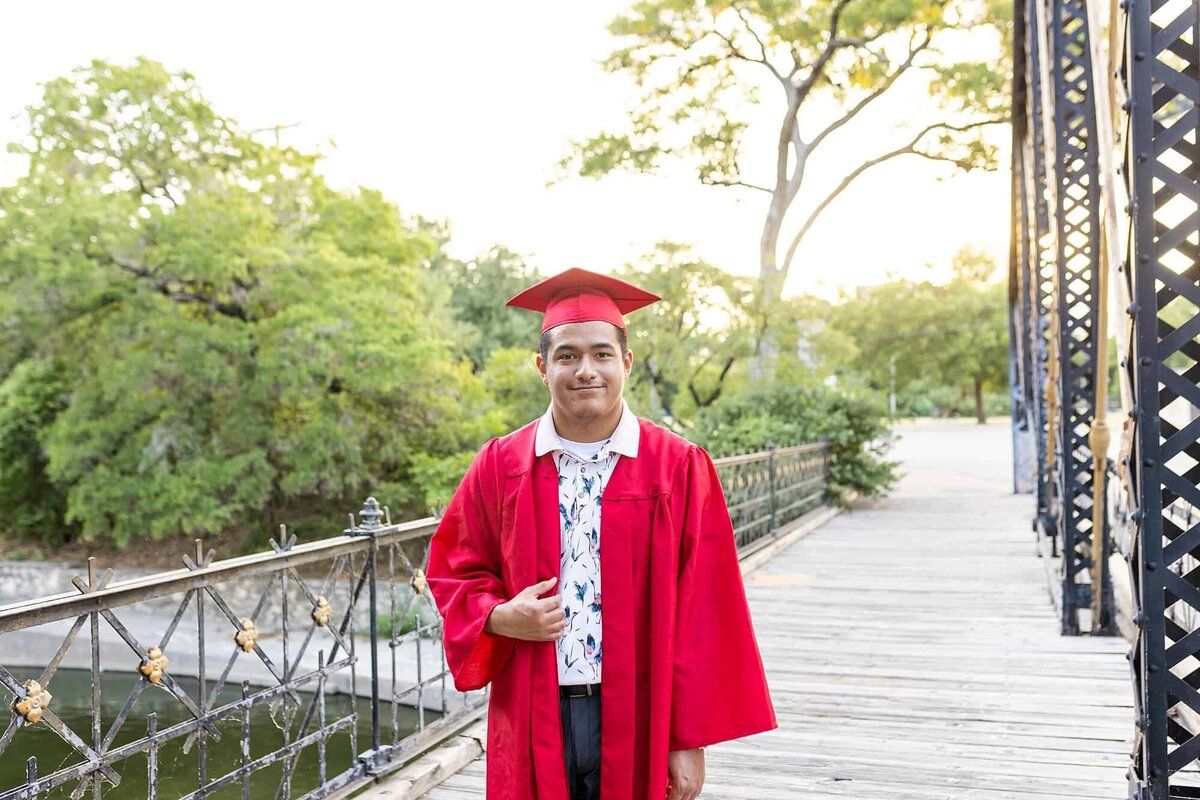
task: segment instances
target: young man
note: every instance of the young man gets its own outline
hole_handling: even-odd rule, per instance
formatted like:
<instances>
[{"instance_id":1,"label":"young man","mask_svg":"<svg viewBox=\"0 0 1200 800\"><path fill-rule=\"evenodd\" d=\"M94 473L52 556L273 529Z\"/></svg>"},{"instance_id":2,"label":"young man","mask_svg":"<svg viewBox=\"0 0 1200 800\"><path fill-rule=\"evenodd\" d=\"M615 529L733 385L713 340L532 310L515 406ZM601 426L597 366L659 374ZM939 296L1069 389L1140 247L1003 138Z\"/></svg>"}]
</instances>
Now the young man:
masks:
<instances>
[{"instance_id":1,"label":"young man","mask_svg":"<svg viewBox=\"0 0 1200 800\"><path fill-rule=\"evenodd\" d=\"M661 299L622 281L576 268L539 283L514 297L507 305L544 312L543 331L536 364L552 400L544 417L482 447L457 490L432 540L427 578L444 620L444 650L458 690L472 690L492 683L488 715L487 798L503 800L694 800L704 781L704 746L777 727L744 593L730 518L712 461L703 449L631 413L621 396L632 365L623 315Z\"/></svg>"}]
</instances>

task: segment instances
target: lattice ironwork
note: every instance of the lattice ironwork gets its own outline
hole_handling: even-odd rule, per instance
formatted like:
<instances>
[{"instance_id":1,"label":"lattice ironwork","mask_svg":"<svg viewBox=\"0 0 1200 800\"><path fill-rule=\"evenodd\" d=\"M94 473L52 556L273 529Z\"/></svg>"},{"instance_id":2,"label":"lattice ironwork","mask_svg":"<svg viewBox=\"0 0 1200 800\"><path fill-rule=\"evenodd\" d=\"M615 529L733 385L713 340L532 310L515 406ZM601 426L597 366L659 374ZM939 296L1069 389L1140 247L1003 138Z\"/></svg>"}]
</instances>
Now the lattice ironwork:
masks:
<instances>
[{"instance_id":1,"label":"lattice ironwork","mask_svg":"<svg viewBox=\"0 0 1200 800\"><path fill-rule=\"evenodd\" d=\"M1134 394L1123 467L1133 531L1128 559L1135 602L1136 637L1131 659L1138 730L1130 770L1131 798L1200 797L1196 767L1200 749L1200 516L1196 511L1200 504L1200 343L1200 152L1197 148L1200 55L1197 4L1189 1L1155 0L1123 5L1121 89L1126 96L1123 175L1130 200L1127 268L1124 273L1130 298L1131 335L1122 365Z\"/></svg>"},{"instance_id":2,"label":"lattice ironwork","mask_svg":"<svg viewBox=\"0 0 1200 800\"><path fill-rule=\"evenodd\" d=\"M1092 589L1089 573L1092 560L1093 461L1089 437L1095 413L1096 289L1100 259L1098 158L1096 151L1096 120L1087 13L1083 0L1051 0L1048 6L1050 79L1053 88L1054 152L1054 215L1056 262L1054 291L1055 347L1059 407L1054 432L1056 452L1054 478L1057 500L1052 507L1062 549L1061 575L1062 581L1061 623L1064 633L1079 633L1081 611L1090 607Z\"/></svg>"},{"instance_id":3,"label":"lattice ironwork","mask_svg":"<svg viewBox=\"0 0 1200 800\"><path fill-rule=\"evenodd\" d=\"M789 523L819 506L825 501L828 476L828 447L824 442L776 449L771 447L765 452L715 459L714 463L724 489L738 547L745 548L774 533Z\"/></svg>"},{"instance_id":4,"label":"lattice ironwork","mask_svg":"<svg viewBox=\"0 0 1200 800\"><path fill-rule=\"evenodd\" d=\"M1103 564L1109 550L1107 525L1102 525L1093 547L1094 494L1106 489L1095 485L1091 427L1098 411L1096 398L1098 285L1101 261L1100 195L1096 117L1087 10L1084 0L1027 0L1018 14L1019 74L1014 76L1014 214L1018 222L1013 234L1010 306L1014 318L1013 373L1023 382L1019 394L1028 402L1026 417L1035 433L1037 448L1037 507L1035 519L1039 548L1048 565L1053 565L1052 593L1059 610L1062 633L1114 633L1111 593L1108 571L1091 569L1098 561Z\"/></svg>"},{"instance_id":5,"label":"lattice ironwork","mask_svg":"<svg viewBox=\"0 0 1200 800\"><path fill-rule=\"evenodd\" d=\"M144 770L147 797L158 797L163 774L159 756L167 746L195 755L195 790L173 794L196 799L238 785L248 797L251 781L273 780L275 797L323 797L398 766L482 713L486 692L458 693L448 685L439 617L424 584L423 565L435 519L394 525L372 499L343 535L300 546L284 531L270 552L216 562L212 550L183 557L185 569L114 584L111 569L98 577L91 561L88 579L74 578L75 592L0 607L0 644L15 641L10 635L62 620L74 620L49 664L31 677L21 668L0 665L0 685L10 693L13 714L0 737L0 758L26 730L43 725L72 747L75 755L43 774L36 756L29 757L24 784L0 787L0 800L34 797L70 788L72 797L128 794L120 785L131 769ZM35 686L50 688L62 662L90 623L92 692L89 730L74 730L55 714L53 701L42 708L38 721L16 711ZM101 673L127 672L131 686L118 713L101 713ZM160 728L157 713L136 714L146 691L168 696L185 712L183 721ZM161 631L145 639L146 619L130 624L139 604L172 602L175 608ZM208 746L224 736L241 736L240 759L213 760ZM278 738L271 744L250 736L252 716L265 709ZM327 698L331 684L350 697L348 712L327 714ZM294 767L300 758L315 760L318 775L294 787ZM186 632L193 658L186 679L173 674L186 650L176 645L181 631ZM415 731L400 730L399 709L414 707ZM126 654L115 658L100 629L114 633ZM135 717L146 732L131 739L125 729ZM0 646L4 661L15 657L17 648ZM360 742L360 726L369 740Z\"/></svg>"}]
</instances>

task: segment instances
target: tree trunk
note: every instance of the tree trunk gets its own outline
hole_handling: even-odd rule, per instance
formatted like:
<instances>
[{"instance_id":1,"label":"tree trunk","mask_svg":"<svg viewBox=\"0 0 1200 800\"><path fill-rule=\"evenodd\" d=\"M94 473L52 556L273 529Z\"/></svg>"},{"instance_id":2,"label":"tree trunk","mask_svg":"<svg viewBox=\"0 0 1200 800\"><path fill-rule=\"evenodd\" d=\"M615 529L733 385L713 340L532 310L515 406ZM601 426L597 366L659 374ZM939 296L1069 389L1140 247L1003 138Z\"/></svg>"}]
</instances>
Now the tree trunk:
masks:
<instances>
[{"instance_id":1,"label":"tree trunk","mask_svg":"<svg viewBox=\"0 0 1200 800\"><path fill-rule=\"evenodd\" d=\"M773 196L760 240L760 265L758 306L762 322L756 334L755 354L750 366L751 379L758 382L766 377L768 366L774 359L778 351L770 326L769 316L770 308L780 299L781 287L780 273L776 264L776 256L784 209L780 206L783 196L777 191Z\"/></svg>"},{"instance_id":2,"label":"tree trunk","mask_svg":"<svg viewBox=\"0 0 1200 800\"><path fill-rule=\"evenodd\" d=\"M979 424L986 424L986 416L983 401L982 384L983 380L977 377L974 380L974 392L976 416Z\"/></svg>"}]
</instances>

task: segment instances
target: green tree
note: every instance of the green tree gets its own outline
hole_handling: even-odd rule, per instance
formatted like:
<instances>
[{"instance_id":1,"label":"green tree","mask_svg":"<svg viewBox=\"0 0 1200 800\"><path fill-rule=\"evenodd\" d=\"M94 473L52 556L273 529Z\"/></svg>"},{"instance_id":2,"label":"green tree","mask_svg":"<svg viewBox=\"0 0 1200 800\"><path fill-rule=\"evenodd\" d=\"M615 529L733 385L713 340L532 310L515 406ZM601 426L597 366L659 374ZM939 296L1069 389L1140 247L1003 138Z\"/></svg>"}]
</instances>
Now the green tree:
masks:
<instances>
[{"instance_id":1,"label":"green tree","mask_svg":"<svg viewBox=\"0 0 1200 800\"><path fill-rule=\"evenodd\" d=\"M894 389L899 393L913 386L925 391L941 387L953 387L964 396L972 396L977 421L986 422L984 392L1004 389L1007 379L1007 345L1006 288L996 280L995 264L985 255L968 248L955 255L953 279L944 284L896 278L873 287L862 287L832 310L829 325L856 343L843 367L864 378L868 385L882 392Z\"/></svg>"},{"instance_id":2,"label":"green tree","mask_svg":"<svg viewBox=\"0 0 1200 800\"><path fill-rule=\"evenodd\" d=\"M515 311L504 306L507 300L544 277L519 255L498 244L485 254L475 259L464 261L443 256L433 260L431 269L438 280L450 285L450 301L456 319L463 330L460 341L476 370L483 368L493 350L507 348L524 348L531 352L536 351L541 321L536 315Z\"/></svg>"},{"instance_id":3,"label":"green tree","mask_svg":"<svg viewBox=\"0 0 1200 800\"><path fill-rule=\"evenodd\" d=\"M396 508L421 509L423 498L410 479L423 460L451 457L477 446L503 423L488 392L457 348L448 294L428 273L437 243L375 191L335 192L315 174L316 156L260 142L210 107L192 77L143 59L127 66L100 61L46 84L42 100L28 110L29 136L17 147L28 159L28 173L0 193L0 410L0 463L18 463L0 481L25 485L26 512L46 485L64 498L64 522L86 539L109 538L119 543L180 533L201 535L241 526L272 525L284 509L312 501L344 507L375 491ZM48 383L42 364L60 369Z\"/></svg>"},{"instance_id":4,"label":"green tree","mask_svg":"<svg viewBox=\"0 0 1200 800\"><path fill-rule=\"evenodd\" d=\"M603 64L608 71L629 76L638 88L627 129L601 133L578 144L563 165L592 178L620 169L651 173L672 160L691 166L704 185L732 187L766 195L760 246L760 302L766 307L779 298L799 245L825 209L862 174L896 158L913 155L967 169L996 167L996 148L984 138L984 127L1006 120L1010 3L980 0L642 0L612 22L609 29L621 42ZM931 99L928 118L904 133L897 146L884 146L847 170L831 190L813 188L806 181L808 164L834 138L897 85L925 80ZM771 99L779 124L763 134L763 144L775 151L770 166L759 174L747 174L742 163L749 127L749 110L765 92ZM794 231L780 261L781 237L786 227ZM970 54L960 61L947 53L966 51ZM792 225L793 210L806 209Z\"/></svg>"},{"instance_id":5,"label":"green tree","mask_svg":"<svg viewBox=\"0 0 1200 800\"><path fill-rule=\"evenodd\" d=\"M687 247L663 241L638 264L627 265L620 275L645 289L660 295L664 299L630 317L630 347L636 356L629 389L645 413L678 427L686 426L698 411L718 401L738 366L753 353L753 331L755 323L751 283L692 256Z\"/></svg>"}]
</instances>

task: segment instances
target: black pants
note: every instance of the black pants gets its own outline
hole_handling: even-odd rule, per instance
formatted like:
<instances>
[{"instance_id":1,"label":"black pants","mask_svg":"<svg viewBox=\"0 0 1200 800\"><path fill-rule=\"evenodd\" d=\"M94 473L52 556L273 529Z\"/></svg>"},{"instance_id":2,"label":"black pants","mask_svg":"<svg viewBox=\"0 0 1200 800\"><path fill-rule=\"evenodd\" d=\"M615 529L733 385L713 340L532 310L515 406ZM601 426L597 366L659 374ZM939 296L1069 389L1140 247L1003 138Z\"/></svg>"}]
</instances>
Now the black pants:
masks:
<instances>
[{"instance_id":1,"label":"black pants","mask_svg":"<svg viewBox=\"0 0 1200 800\"><path fill-rule=\"evenodd\" d=\"M560 698L560 705L567 779L571 800L600 800L600 695Z\"/></svg>"}]
</instances>

